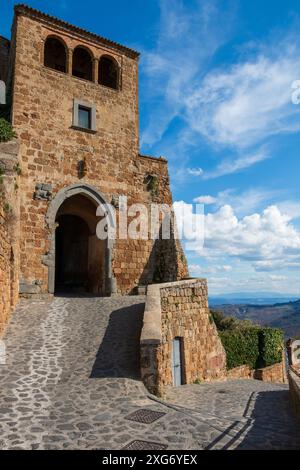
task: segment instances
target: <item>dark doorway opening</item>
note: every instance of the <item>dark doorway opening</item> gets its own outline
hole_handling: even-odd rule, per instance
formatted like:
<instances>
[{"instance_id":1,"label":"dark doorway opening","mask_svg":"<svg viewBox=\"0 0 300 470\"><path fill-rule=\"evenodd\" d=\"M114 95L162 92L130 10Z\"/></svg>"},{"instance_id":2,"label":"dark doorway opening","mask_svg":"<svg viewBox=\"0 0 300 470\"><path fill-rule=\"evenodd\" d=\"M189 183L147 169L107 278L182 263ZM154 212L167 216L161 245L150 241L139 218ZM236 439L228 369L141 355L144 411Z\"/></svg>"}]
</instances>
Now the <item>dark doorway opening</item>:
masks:
<instances>
[{"instance_id":1,"label":"dark doorway opening","mask_svg":"<svg viewBox=\"0 0 300 470\"><path fill-rule=\"evenodd\" d=\"M81 194L77 194L65 200L58 210L56 218L55 249L55 294L61 294L66 293L83 294L87 293L97 296L101 296L110 295L110 288L108 276L109 270L109 253L107 241L99 239L97 235L97 225L103 218L96 215L97 208L94 202L90 198Z\"/></svg>"},{"instance_id":2,"label":"dark doorway opening","mask_svg":"<svg viewBox=\"0 0 300 470\"><path fill-rule=\"evenodd\" d=\"M70 215L61 215L58 220L58 227L56 231L56 292L88 292L88 251L90 231L86 222L78 216Z\"/></svg>"}]
</instances>

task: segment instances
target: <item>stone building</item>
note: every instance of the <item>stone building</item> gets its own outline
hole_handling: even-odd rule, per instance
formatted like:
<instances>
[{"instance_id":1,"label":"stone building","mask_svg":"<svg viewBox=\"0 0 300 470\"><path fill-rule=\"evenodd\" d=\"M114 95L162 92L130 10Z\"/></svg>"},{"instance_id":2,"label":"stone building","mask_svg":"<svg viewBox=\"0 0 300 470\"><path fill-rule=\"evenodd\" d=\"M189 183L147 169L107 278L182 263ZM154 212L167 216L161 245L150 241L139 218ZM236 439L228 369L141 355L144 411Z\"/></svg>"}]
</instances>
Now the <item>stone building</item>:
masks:
<instances>
[{"instance_id":1,"label":"stone building","mask_svg":"<svg viewBox=\"0 0 300 470\"><path fill-rule=\"evenodd\" d=\"M23 5L16 5L11 40L0 38L0 79L6 83L7 103L11 105L11 121L17 136L18 154L13 167L18 169L14 175L16 191L10 197L10 206L16 208L18 223L14 225L13 232L19 243L14 248L19 261L18 270L19 293L23 295L45 294L68 290L85 291L96 295L133 294L138 286L160 281L180 280L188 274L185 258L179 242L173 237L171 241L118 239L114 241L101 241L96 235L96 225L102 219L96 216L96 209L101 204L114 204L119 215L118 196L128 196L128 206L143 202L149 209L152 203L172 204L169 182L168 167L166 159L139 155L138 66L139 54L131 49ZM4 169L6 150L1 148L0 160ZM4 221L1 227L10 230ZM2 280L7 274L2 271Z\"/></svg>"}]
</instances>

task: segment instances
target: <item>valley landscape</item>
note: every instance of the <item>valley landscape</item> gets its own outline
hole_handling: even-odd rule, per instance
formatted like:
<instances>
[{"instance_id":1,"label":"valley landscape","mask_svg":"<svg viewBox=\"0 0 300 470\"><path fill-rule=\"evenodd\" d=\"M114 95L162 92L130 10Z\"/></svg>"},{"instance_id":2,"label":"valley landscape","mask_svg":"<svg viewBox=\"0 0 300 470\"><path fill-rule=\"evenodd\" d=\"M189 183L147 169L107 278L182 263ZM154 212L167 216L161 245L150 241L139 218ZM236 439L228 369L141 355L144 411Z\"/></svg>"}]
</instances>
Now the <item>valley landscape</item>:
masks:
<instances>
[{"instance_id":1,"label":"valley landscape","mask_svg":"<svg viewBox=\"0 0 300 470\"><path fill-rule=\"evenodd\" d=\"M221 311L227 316L233 316L241 320L247 319L261 325L283 329L286 338L293 338L300 337L300 300L282 300L277 303L272 303L271 299L257 299L257 304L254 299L252 300L248 298L246 303L244 299L222 299L225 303L221 303L221 298L212 298L210 302L211 309ZM270 303L266 304L264 303L269 300ZM237 301L240 303L235 303Z\"/></svg>"}]
</instances>

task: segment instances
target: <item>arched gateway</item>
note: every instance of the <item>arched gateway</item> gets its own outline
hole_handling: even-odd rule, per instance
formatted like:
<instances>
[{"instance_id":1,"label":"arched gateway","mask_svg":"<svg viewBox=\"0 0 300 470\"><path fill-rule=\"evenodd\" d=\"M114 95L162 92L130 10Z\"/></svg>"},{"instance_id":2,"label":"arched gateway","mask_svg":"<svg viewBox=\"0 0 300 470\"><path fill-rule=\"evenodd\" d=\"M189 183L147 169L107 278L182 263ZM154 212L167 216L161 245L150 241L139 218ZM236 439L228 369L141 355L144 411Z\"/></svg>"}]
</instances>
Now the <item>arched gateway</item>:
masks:
<instances>
[{"instance_id":1,"label":"arched gateway","mask_svg":"<svg viewBox=\"0 0 300 470\"><path fill-rule=\"evenodd\" d=\"M97 223L102 219L96 215L97 207L105 205L105 212L108 226L113 224L113 215L109 209L105 198L101 193L91 186L86 184L75 184L60 190L50 204L46 218L46 222L50 231L50 248L47 258L47 263L49 271L48 280L48 293L67 292L88 292L99 296L112 294L115 290L115 283L112 277L111 261L113 240L99 240L96 234Z\"/></svg>"}]
</instances>

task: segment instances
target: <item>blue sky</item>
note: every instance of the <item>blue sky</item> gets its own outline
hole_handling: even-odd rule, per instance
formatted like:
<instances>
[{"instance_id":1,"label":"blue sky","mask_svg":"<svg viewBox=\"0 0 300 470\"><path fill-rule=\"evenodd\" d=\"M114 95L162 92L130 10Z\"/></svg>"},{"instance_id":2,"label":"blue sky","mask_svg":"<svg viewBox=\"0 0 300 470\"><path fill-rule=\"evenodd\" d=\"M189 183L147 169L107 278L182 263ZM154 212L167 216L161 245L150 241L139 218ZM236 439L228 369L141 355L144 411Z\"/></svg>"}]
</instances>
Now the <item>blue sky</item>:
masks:
<instances>
[{"instance_id":1,"label":"blue sky","mask_svg":"<svg viewBox=\"0 0 300 470\"><path fill-rule=\"evenodd\" d=\"M141 149L144 154L165 155L169 160L174 199L178 203L205 203L205 245L187 253L192 275L208 277L211 294L244 291L266 291L300 295L300 187L299 182L300 106L292 103L292 83L300 78L300 2L296 0L137 0L126 1L79 0L31 0L29 5L139 50L142 54L140 65L140 97ZM7 1L1 7L1 35L9 36L14 1Z\"/></svg>"}]
</instances>

